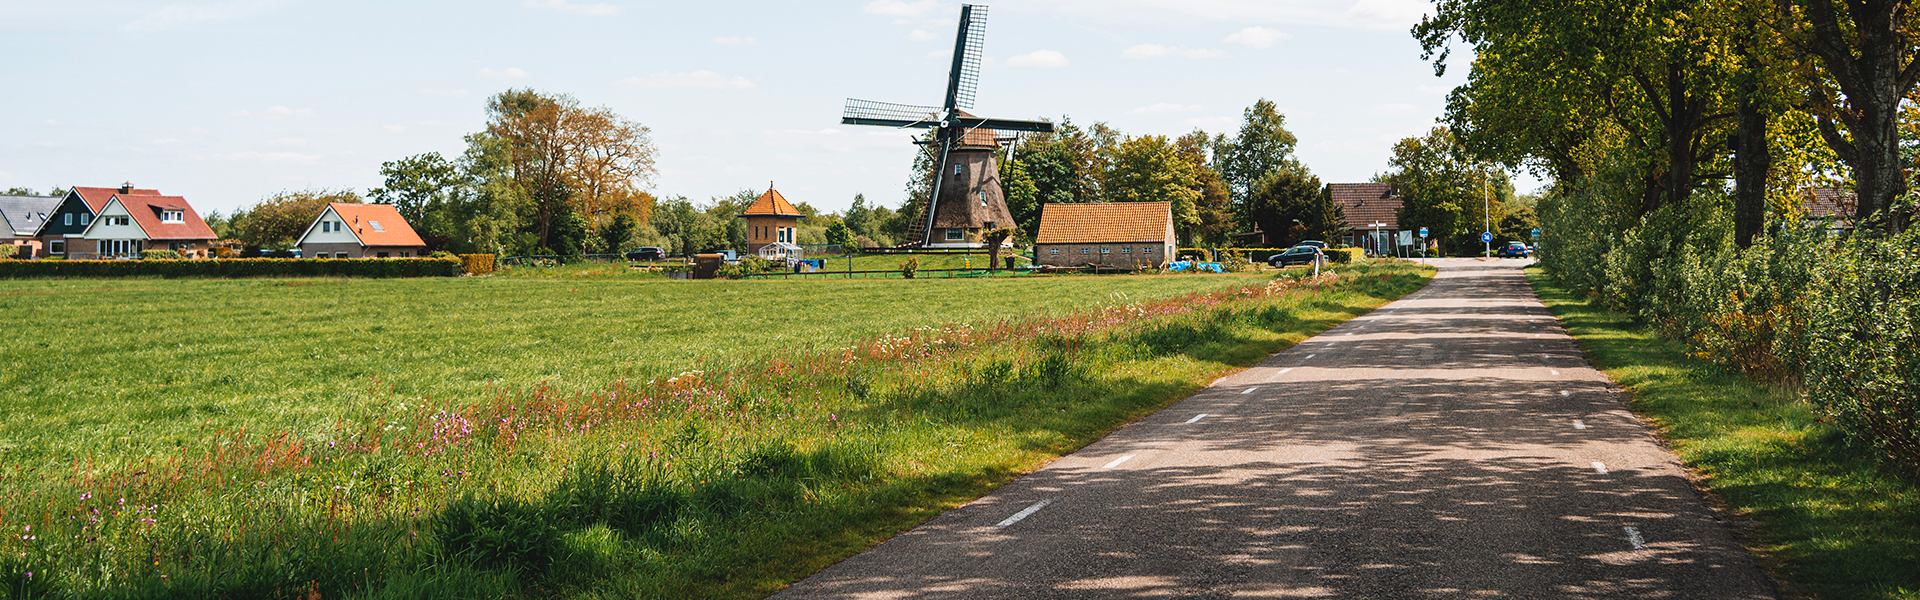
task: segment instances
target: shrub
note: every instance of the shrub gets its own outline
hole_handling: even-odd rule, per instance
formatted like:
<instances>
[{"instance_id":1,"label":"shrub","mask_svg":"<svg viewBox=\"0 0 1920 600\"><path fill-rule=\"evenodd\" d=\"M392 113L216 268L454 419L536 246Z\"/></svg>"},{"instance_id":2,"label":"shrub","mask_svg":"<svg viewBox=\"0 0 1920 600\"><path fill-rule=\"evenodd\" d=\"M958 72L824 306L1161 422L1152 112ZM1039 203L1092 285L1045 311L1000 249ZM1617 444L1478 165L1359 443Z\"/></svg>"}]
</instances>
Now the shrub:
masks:
<instances>
[{"instance_id":1,"label":"shrub","mask_svg":"<svg viewBox=\"0 0 1920 600\"><path fill-rule=\"evenodd\" d=\"M492 273L495 269L495 254L465 254L459 256L461 263L461 271L469 275L483 275Z\"/></svg>"},{"instance_id":2,"label":"shrub","mask_svg":"<svg viewBox=\"0 0 1920 600\"><path fill-rule=\"evenodd\" d=\"M1330 248L1322 250L1332 263L1347 264L1354 263L1364 259L1364 249L1358 248Z\"/></svg>"},{"instance_id":3,"label":"shrub","mask_svg":"<svg viewBox=\"0 0 1920 600\"><path fill-rule=\"evenodd\" d=\"M183 258L178 252L166 249L152 249L143 251L140 255L140 260L179 260Z\"/></svg>"},{"instance_id":4,"label":"shrub","mask_svg":"<svg viewBox=\"0 0 1920 600\"><path fill-rule=\"evenodd\" d=\"M450 252L443 250L437 250L426 256L429 258L458 258L458 256Z\"/></svg>"},{"instance_id":5,"label":"shrub","mask_svg":"<svg viewBox=\"0 0 1920 600\"><path fill-rule=\"evenodd\" d=\"M1845 245L1833 264L1818 277L1819 293L1813 295L1807 361L1808 399L1855 437L1873 446L1887 465L1909 477L1920 477L1920 229L1914 229L1891 239L1861 239Z\"/></svg>"},{"instance_id":6,"label":"shrub","mask_svg":"<svg viewBox=\"0 0 1920 600\"><path fill-rule=\"evenodd\" d=\"M19 247L12 244L4 244L0 246L0 260L9 259L15 257Z\"/></svg>"},{"instance_id":7,"label":"shrub","mask_svg":"<svg viewBox=\"0 0 1920 600\"><path fill-rule=\"evenodd\" d=\"M145 276L230 278L245 277L276 277L299 276L393 278L416 277L450 277L459 275L461 264L459 260L424 258L394 259L259 259L181 260L76 260L54 261L8 261L0 264L0 278L55 277L79 277L100 278Z\"/></svg>"},{"instance_id":8,"label":"shrub","mask_svg":"<svg viewBox=\"0 0 1920 600\"><path fill-rule=\"evenodd\" d=\"M903 278L911 279L915 277L919 267L919 260L917 256L910 256L904 261L902 261L899 265Z\"/></svg>"}]
</instances>

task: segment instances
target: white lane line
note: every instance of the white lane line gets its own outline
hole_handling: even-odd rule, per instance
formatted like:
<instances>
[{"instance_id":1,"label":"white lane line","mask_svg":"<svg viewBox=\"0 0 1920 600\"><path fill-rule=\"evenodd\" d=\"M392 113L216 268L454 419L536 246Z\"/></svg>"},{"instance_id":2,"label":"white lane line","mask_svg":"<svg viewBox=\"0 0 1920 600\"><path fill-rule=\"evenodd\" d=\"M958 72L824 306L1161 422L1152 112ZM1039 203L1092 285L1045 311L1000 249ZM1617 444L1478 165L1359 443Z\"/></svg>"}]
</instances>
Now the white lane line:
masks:
<instances>
[{"instance_id":1,"label":"white lane line","mask_svg":"<svg viewBox=\"0 0 1920 600\"><path fill-rule=\"evenodd\" d=\"M1241 391L1241 395L1249 394L1259 389L1260 388L1256 386L1247 389L1242 392Z\"/></svg>"},{"instance_id":2,"label":"white lane line","mask_svg":"<svg viewBox=\"0 0 1920 600\"><path fill-rule=\"evenodd\" d=\"M1559 393L1564 397L1566 397L1570 396L1570 392L1565 390L1561 390Z\"/></svg>"},{"instance_id":3,"label":"white lane line","mask_svg":"<svg viewBox=\"0 0 1920 600\"><path fill-rule=\"evenodd\" d=\"M1550 369L1550 373L1555 376L1557 376L1561 374L1556 370L1554 370Z\"/></svg>"},{"instance_id":4,"label":"white lane line","mask_svg":"<svg viewBox=\"0 0 1920 600\"><path fill-rule=\"evenodd\" d=\"M1191 424L1196 422L1209 415L1206 413L1202 413L1197 415L1184 423Z\"/></svg>"},{"instance_id":5,"label":"white lane line","mask_svg":"<svg viewBox=\"0 0 1920 600\"><path fill-rule=\"evenodd\" d=\"M1574 428L1578 430L1582 430L1587 429L1587 425L1581 420L1575 420L1572 422Z\"/></svg>"},{"instance_id":6,"label":"white lane line","mask_svg":"<svg viewBox=\"0 0 1920 600\"><path fill-rule=\"evenodd\" d=\"M1624 530L1627 536L1627 540L1635 550L1641 550L1645 549L1645 544L1641 532L1636 528L1632 526L1624 526Z\"/></svg>"},{"instance_id":7,"label":"white lane line","mask_svg":"<svg viewBox=\"0 0 1920 600\"><path fill-rule=\"evenodd\" d=\"M1292 368L1286 368L1279 372L1278 374L1284 374L1294 369Z\"/></svg>"},{"instance_id":8,"label":"white lane line","mask_svg":"<svg viewBox=\"0 0 1920 600\"><path fill-rule=\"evenodd\" d=\"M1314 354L1310 354L1303 360L1310 359L1311 359L1318 355Z\"/></svg>"},{"instance_id":9,"label":"white lane line","mask_svg":"<svg viewBox=\"0 0 1920 600\"><path fill-rule=\"evenodd\" d=\"M1102 469L1111 469L1135 457L1137 455L1127 455L1118 458L1103 466Z\"/></svg>"},{"instance_id":10,"label":"white lane line","mask_svg":"<svg viewBox=\"0 0 1920 600\"><path fill-rule=\"evenodd\" d=\"M1039 501L1023 510L996 524L995 527L1004 528L1018 522L1040 510L1053 502L1050 498Z\"/></svg>"},{"instance_id":11,"label":"white lane line","mask_svg":"<svg viewBox=\"0 0 1920 600\"><path fill-rule=\"evenodd\" d=\"M1349 336L1356 335L1352 332L1349 332L1344 334L1345 336Z\"/></svg>"},{"instance_id":12,"label":"white lane line","mask_svg":"<svg viewBox=\"0 0 1920 600\"><path fill-rule=\"evenodd\" d=\"M1591 463L1597 474L1605 475L1609 473L1608 468L1601 462L1595 461Z\"/></svg>"}]
</instances>

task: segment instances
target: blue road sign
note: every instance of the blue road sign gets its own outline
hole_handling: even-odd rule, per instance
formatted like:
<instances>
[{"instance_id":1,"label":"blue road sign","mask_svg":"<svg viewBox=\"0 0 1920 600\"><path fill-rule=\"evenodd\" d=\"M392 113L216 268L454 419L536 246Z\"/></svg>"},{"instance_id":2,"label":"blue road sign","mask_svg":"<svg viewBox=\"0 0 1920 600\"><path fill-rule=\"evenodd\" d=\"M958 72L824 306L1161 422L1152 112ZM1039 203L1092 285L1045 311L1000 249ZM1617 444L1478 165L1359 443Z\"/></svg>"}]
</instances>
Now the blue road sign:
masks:
<instances>
[{"instance_id":1,"label":"blue road sign","mask_svg":"<svg viewBox=\"0 0 1920 600\"><path fill-rule=\"evenodd\" d=\"M1419 236L1423 238L1429 237L1429 231L1427 227L1421 227L1419 230Z\"/></svg>"},{"instance_id":2,"label":"blue road sign","mask_svg":"<svg viewBox=\"0 0 1920 600\"><path fill-rule=\"evenodd\" d=\"M1490 243L1494 236L1489 232L1483 232L1481 237L1482 241Z\"/></svg>"},{"instance_id":3,"label":"blue road sign","mask_svg":"<svg viewBox=\"0 0 1920 600\"><path fill-rule=\"evenodd\" d=\"M1541 230L1538 228L1533 228L1531 231L1531 237L1537 239L1541 236Z\"/></svg>"}]
</instances>

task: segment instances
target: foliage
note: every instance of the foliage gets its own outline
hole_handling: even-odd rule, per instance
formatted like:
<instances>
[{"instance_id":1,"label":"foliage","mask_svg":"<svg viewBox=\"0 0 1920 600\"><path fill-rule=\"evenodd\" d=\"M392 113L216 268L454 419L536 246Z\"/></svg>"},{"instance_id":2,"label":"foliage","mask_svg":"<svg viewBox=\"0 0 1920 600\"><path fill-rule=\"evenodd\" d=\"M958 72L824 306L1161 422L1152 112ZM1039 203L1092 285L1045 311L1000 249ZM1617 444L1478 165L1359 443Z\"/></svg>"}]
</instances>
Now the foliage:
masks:
<instances>
[{"instance_id":1,"label":"foliage","mask_svg":"<svg viewBox=\"0 0 1920 600\"><path fill-rule=\"evenodd\" d=\"M468 275L485 275L493 273L496 267L495 254L463 254L458 257L461 261L461 271Z\"/></svg>"},{"instance_id":2,"label":"foliage","mask_svg":"<svg viewBox=\"0 0 1920 600\"><path fill-rule=\"evenodd\" d=\"M899 269L904 278L911 279L915 277L916 273L920 267L920 260L918 256L909 256L907 259L899 263Z\"/></svg>"},{"instance_id":3,"label":"foliage","mask_svg":"<svg viewBox=\"0 0 1920 600\"><path fill-rule=\"evenodd\" d=\"M1885 463L1915 481L1920 481L1920 229L1911 229L1893 238L1859 238L1845 245L1830 267L1820 271L1811 301L1806 375L1809 401L1876 450Z\"/></svg>"},{"instance_id":4,"label":"foliage","mask_svg":"<svg viewBox=\"0 0 1920 600\"><path fill-rule=\"evenodd\" d=\"M741 279L748 275L763 273L781 272L787 269L786 263L764 259L754 256L742 256L737 263L723 265L717 269L716 276L723 279Z\"/></svg>"},{"instance_id":5,"label":"foliage","mask_svg":"<svg viewBox=\"0 0 1920 600\"><path fill-rule=\"evenodd\" d=\"M1188 232L1199 222L1198 203L1202 196L1196 172L1201 167L1179 152L1165 136L1150 135L1126 139L1112 149L1109 169L1102 174L1102 188L1107 202L1163 201L1171 203L1175 229L1179 232Z\"/></svg>"},{"instance_id":6,"label":"foliage","mask_svg":"<svg viewBox=\"0 0 1920 600\"><path fill-rule=\"evenodd\" d=\"M1031 239L1037 235L1041 210L1040 192L1034 181L1028 174L1024 163L1007 156L1002 156L998 162L1000 181L1006 204L1015 221L1015 227L1022 233L1024 238Z\"/></svg>"},{"instance_id":7,"label":"foliage","mask_svg":"<svg viewBox=\"0 0 1920 600\"><path fill-rule=\"evenodd\" d=\"M310 189L301 191L281 192L261 201L247 210L243 220L238 220L233 226L235 237L250 246L261 248L289 248L330 203L361 204L361 198L351 190Z\"/></svg>"},{"instance_id":8,"label":"foliage","mask_svg":"<svg viewBox=\"0 0 1920 600\"><path fill-rule=\"evenodd\" d=\"M1279 234L1288 246L1301 240L1336 238L1344 228L1344 209L1333 202L1327 188L1314 176L1301 167L1282 169L1269 174L1257 184L1245 203L1247 216L1262 231Z\"/></svg>"},{"instance_id":9,"label":"foliage","mask_svg":"<svg viewBox=\"0 0 1920 600\"><path fill-rule=\"evenodd\" d=\"M1297 143L1295 135L1285 128L1285 117L1279 113L1274 103L1263 98L1243 111L1243 121L1236 137L1229 139L1222 136L1214 141L1215 168L1234 199L1245 202L1251 198L1260 182L1276 172L1305 170L1293 154Z\"/></svg>"},{"instance_id":10,"label":"foliage","mask_svg":"<svg viewBox=\"0 0 1920 600\"><path fill-rule=\"evenodd\" d=\"M252 258L246 259L194 260L161 259L130 261L102 260L10 261L0 264L0 279L53 277L62 278L114 278L156 276L170 278L322 277L367 277L372 278L447 277L460 275L461 260L422 258L378 259L307 259Z\"/></svg>"},{"instance_id":11,"label":"foliage","mask_svg":"<svg viewBox=\"0 0 1920 600\"><path fill-rule=\"evenodd\" d=\"M828 227L825 238L827 243L839 246L850 251L859 247L852 229L843 221L837 221Z\"/></svg>"},{"instance_id":12,"label":"foliage","mask_svg":"<svg viewBox=\"0 0 1920 600\"><path fill-rule=\"evenodd\" d=\"M529 89L514 89L489 98L487 135L501 141L508 157L506 175L529 201L525 219L528 231L538 239L528 246L567 247L584 240L559 237L571 231L572 214L591 219L627 212L642 220L648 219L655 200L642 190L656 173L649 128L623 118L606 108L584 108L570 95L544 95Z\"/></svg>"},{"instance_id":13,"label":"foliage","mask_svg":"<svg viewBox=\"0 0 1920 600\"><path fill-rule=\"evenodd\" d=\"M1227 244L1238 225L1230 192L1221 174L1214 169L1211 156L1213 141L1206 132L1197 129L1174 140L1175 151L1192 167L1195 192L1195 222L1181 231L1187 244Z\"/></svg>"},{"instance_id":14,"label":"foliage","mask_svg":"<svg viewBox=\"0 0 1920 600\"><path fill-rule=\"evenodd\" d=\"M447 208L461 188L469 183L461 166L434 152L430 152L382 163L380 173L385 179L383 187L368 190L367 197L376 203L392 205L422 237L446 237L452 235L452 224L448 222Z\"/></svg>"},{"instance_id":15,"label":"foliage","mask_svg":"<svg viewBox=\"0 0 1920 600\"><path fill-rule=\"evenodd\" d=\"M177 252L167 249L151 249L140 252L140 260L179 260L185 258Z\"/></svg>"},{"instance_id":16,"label":"foliage","mask_svg":"<svg viewBox=\"0 0 1920 600\"><path fill-rule=\"evenodd\" d=\"M0 244L0 260L10 259L15 257L21 247L13 244Z\"/></svg>"},{"instance_id":17,"label":"foliage","mask_svg":"<svg viewBox=\"0 0 1920 600\"><path fill-rule=\"evenodd\" d=\"M1424 136L1403 139L1395 144L1388 171L1382 178L1404 201L1397 215L1397 222L1408 228L1426 227L1443 251L1481 250L1480 233L1487 218L1503 225L1507 222L1507 204L1513 200L1513 186L1505 173L1484 162L1475 159L1459 146L1451 130L1443 126L1433 128ZM1516 224L1525 225L1528 234L1532 227L1523 216ZM1502 236L1497 242L1526 238ZM1512 232L1502 227L1502 235Z\"/></svg>"},{"instance_id":18,"label":"foliage","mask_svg":"<svg viewBox=\"0 0 1920 600\"><path fill-rule=\"evenodd\" d=\"M1351 264L1361 262L1365 257L1365 250L1361 248L1326 248L1321 251L1332 262L1338 264Z\"/></svg>"}]
</instances>

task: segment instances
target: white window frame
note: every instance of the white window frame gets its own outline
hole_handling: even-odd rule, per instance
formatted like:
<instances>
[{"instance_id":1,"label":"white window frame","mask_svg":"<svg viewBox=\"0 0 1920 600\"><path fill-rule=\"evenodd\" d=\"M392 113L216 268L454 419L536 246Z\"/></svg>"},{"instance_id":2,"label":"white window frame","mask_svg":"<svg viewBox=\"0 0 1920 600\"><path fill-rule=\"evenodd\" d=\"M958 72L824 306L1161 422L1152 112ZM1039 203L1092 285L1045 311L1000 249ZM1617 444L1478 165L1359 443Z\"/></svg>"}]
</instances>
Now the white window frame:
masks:
<instances>
[{"instance_id":1,"label":"white window frame","mask_svg":"<svg viewBox=\"0 0 1920 600\"><path fill-rule=\"evenodd\" d=\"M90 224L92 215L89 213L80 213L79 216L80 225L85 226Z\"/></svg>"},{"instance_id":2,"label":"white window frame","mask_svg":"<svg viewBox=\"0 0 1920 600\"><path fill-rule=\"evenodd\" d=\"M945 241L965 241L965 233L963 228L947 228L945 231Z\"/></svg>"},{"instance_id":3,"label":"white window frame","mask_svg":"<svg viewBox=\"0 0 1920 600\"><path fill-rule=\"evenodd\" d=\"M162 212L161 217L161 222L166 223L184 223L184 211L167 210Z\"/></svg>"},{"instance_id":4,"label":"white window frame","mask_svg":"<svg viewBox=\"0 0 1920 600\"><path fill-rule=\"evenodd\" d=\"M1110 252L1110 248L1108 248L1104 247L1100 249L1100 253L1104 255L1105 254L1109 254Z\"/></svg>"},{"instance_id":5,"label":"white window frame","mask_svg":"<svg viewBox=\"0 0 1920 600\"><path fill-rule=\"evenodd\" d=\"M1060 252L1058 248L1054 248L1050 250L1050 254L1052 255L1056 255L1060 254Z\"/></svg>"},{"instance_id":6,"label":"white window frame","mask_svg":"<svg viewBox=\"0 0 1920 600\"><path fill-rule=\"evenodd\" d=\"M65 213L63 216L63 226L73 226L74 214L72 213Z\"/></svg>"},{"instance_id":7,"label":"white window frame","mask_svg":"<svg viewBox=\"0 0 1920 600\"><path fill-rule=\"evenodd\" d=\"M63 240L51 240L48 246L50 255L64 255L66 248L66 242Z\"/></svg>"}]
</instances>

